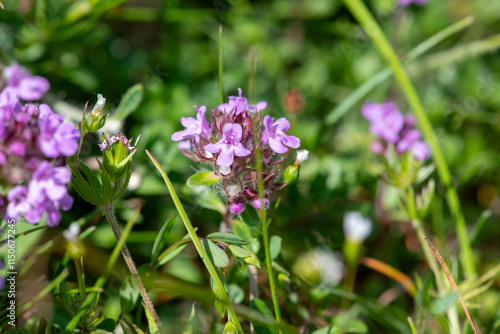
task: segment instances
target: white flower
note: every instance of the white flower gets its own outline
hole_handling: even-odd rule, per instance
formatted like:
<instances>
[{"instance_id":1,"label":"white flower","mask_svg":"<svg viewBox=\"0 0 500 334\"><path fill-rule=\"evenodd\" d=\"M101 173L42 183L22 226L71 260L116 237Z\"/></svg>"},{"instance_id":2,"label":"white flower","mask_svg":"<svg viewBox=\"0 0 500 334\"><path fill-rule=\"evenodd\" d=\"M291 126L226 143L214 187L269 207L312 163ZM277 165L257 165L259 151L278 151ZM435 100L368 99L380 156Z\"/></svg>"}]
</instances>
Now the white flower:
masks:
<instances>
[{"instance_id":1,"label":"white flower","mask_svg":"<svg viewBox=\"0 0 500 334\"><path fill-rule=\"evenodd\" d=\"M80 227L78 223L76 222L72 222L68 229L63 231L63 235L65 239L72 243L76 243L77 242L80 231Z\"/></svg>"},{"instance_id":2,"label":"white flower","mask_svg":"<svg viewBox=\"0 0 500 334\"><path fill-rule=\"evenodd\" d=\"M372 230L372 223L370 219L364 217L358 212L347 212L344 216L343 225L346 238L357 242L361 242L365 240L370 234Z\"/></svg>"},{"instance_id":3,"label":"white flower","mask_svg":"<svg viewBox=\"0 0 500 334\"><path fill-rule=\"evenodd\" d=\"M315 249L313 254L314 262L322 271L322 278L321 283L330 286L335 286L340 283L344 275L345 267L341 255L336 253L321 249Z\"/></svg>"},{"instance_id":4,"label":"white flower","mask_svg":"<svg viewBox=\"0 0 500 334\"><path fill-rule=\"evenodd\" d=\"M297 152L297 156L294 165L296 166L300 166L304 161L308 159L309 151L304 149L305 150L298 150Z\"/></svg>"},{"instance_id":5,"label":"white flower","mask_svg":"<svg viewBox=\"0 0 500 334\"><path fill-rule=\"evenodd\" d=\"M341 254L322 249L316 248L300 256L293 266L293 271L311 284L322 284L328 286L335 286L339 284L344 276L345 268Z\"/></svg>"},{"instance_id":6,"label":"white flower","mask_svg":"<svg viewBox=\"0 0 500 334\"><path fill-rule=\"evenodd\" d=\"M102 111L105 105L106 99L101 95L103 94L99 94L97 95L98 99L97 102L94 107L92 111L92 115L95 116L96 116L102 113Z\"/></svg>"}]
</instances>

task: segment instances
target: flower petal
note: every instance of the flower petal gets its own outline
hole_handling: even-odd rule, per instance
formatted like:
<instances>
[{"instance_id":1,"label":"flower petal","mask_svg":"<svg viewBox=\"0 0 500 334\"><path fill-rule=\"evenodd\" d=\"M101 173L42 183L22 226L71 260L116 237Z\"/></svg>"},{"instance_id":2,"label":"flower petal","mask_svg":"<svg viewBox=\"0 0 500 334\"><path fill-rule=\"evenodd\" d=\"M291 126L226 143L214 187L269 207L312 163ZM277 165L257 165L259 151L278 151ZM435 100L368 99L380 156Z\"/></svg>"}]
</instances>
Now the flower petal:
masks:
<instances>
[{"instance_id":1,"label":"flower petal","mask_svg":"<svg viewBox=\"0 0 500 334\"><path fill-rule=\"evenodd\" d=\"M234 149L232 145L226 145L229 146L224 149L222 149L220 154L218 158L217 159L217 164L222 167L230 167L232 164L234 160Z\"/></svg>"},{"instance_id":2,"label":"flower petal","mask_svg":"<svg viewBox=\"0 0 500 334\"><path fill-rule=\"evenodd\" d=\"M236 155L236 156L243 157L247 156L252 152L247 149L240 143L239 143L235 146L234 151Z\"/></svg>"},{"instance_id":3,"label":"flower petal","mask_svg":"<svg viewBox=\"0 0 500 334\"><path fill-rule=\"evenodd\" d=\"M283 144L292 148L298 148L300 145L300 139L294 136L284 135L282 138L282 144Z\"/></svg>"},{"instance_id":4,"label":"flower petal","mask_svg":"<svg viewBox=\"0 0 500 334\"><path fill-rule=\"evenodd\" d=\"M287 152L288 149L281 143L281 138L270 138L269 140L269 144L272 150L278 153L283 153Z\"/></svg>"}]
</instances>

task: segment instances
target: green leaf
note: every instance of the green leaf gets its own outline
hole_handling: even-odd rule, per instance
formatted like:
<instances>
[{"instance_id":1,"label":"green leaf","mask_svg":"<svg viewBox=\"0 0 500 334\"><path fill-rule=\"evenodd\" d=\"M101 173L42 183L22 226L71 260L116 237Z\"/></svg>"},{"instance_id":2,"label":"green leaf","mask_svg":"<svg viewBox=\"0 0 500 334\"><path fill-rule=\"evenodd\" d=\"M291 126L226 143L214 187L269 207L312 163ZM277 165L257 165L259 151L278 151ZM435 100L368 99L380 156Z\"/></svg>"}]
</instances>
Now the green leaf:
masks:
<instances>
[{"instance_id":1,"label":"green leaf","mask_svg":"<svg viewBox=\"0 0 500 334\"><path fill-rule=\"evenodd\" d=\"M245 257L244 260L247 263L255 266L259 268L261 267L260 264L260 262L257 257L254 253L249 253L252 254L248 257Z\"/></svg>"},{"instance_id":2,"label":"green leaf","mask_svg":"<svg viewBox=\"0 0 500 334\"><path fill-rule=\"evenodd\" d=\"M217 194L209 188L204 186L194 187L189 187L187 186L182 189L194 197L196 204L208 209L212 210L217 211L223 216L227 211L225 204L221 200Z\"/></svg>"},{"instance_id":3,"label":"green leaf","mask_svg":"<svg viewBox=\"0 0 500 334\"><path fill-rule=\"evenodd\" d=\"M29 332L23 329L15 328L16 329L11 329L3 333L8 334L29 334Z\"/></svg>"},{"instance_id":4,"label":"green leaf","mask_svg":"<svg viewBox=\"0 0 500 334\"><path fill-rule=\"evenodd\" d=\"M132 325L136 333L137 334L146 334L145 332L140 329L137 325L133 324Z\"/></svg>"},{"instance_id":5,"label":"green leaf","mask_svg":"<svg viewBox=\"0 0 500 334\"><path fill-rule=\"evenodd\" d=\"M219 182L222 178L222 176L217 176L214 172L210 171L206 171L204 172L199 172L189 177L187 181L187 185L191 187L202 186L210 186L215 184Z\"/></svg>"},{"instance_id":6,"label":"green leaf","mask_svg":"<svg viewBox=\"0 0 500 334\"><path fill-rule=\"evenodd\" d=\"M143 99L144 93L144 89L142 84L136 84L127 90L127 91L122 98L115 112L112 117L117 120L123 120L129 115L137 109Z\"/></svg>"},{"instance_id":7,"label":"green leaf","mask_svg":"<svg viewBox=\"0 0 500 334\"><path fill-rule=\"evenodd\" d=\"M259 236L260 232L261 221L259 215L258 217L257 211L252 207L248 205L247 205L244 211L240 216L241 221L246 224L249 228L252 234L252 236L257 237Z\"/></svg>"},{"instance_id":8,"label":"green leaf","mask_svg":"<svg viewBox=\"0 0 500 334\"><path fill-rule=\"evenodd\" d=\"M245 258L251 256L251 253L248 251L242 248L237 246L229 245L229 248L234 256L236 257Z\"/></svg>"},{"instance_id":9,"label":"green leaf","mask_svg":"<svg viewBox=\"0 0 500 334\"><path fill-rule=\"evenodd\" d=\"M110 204L114 196L113 191L112 184L111 186L111 181L105 167L104 166L99 160L97 160L100 167L101 173L101 177L103 189L104 204Z\"/></svg>"},{"instance_id":10,"label":"green leaf","mask_svg":"<svg viewBox=\"0 0 500 334\"><path fill-rule=\"evenodd\" d=\"M132 311L136 306L140 296L139 290L133 280L131 276L127 276L123 281L122 285L119 291L121 311L125 313Z\"/></svg>"},{"instance_id":11,"label":"green leaf","mask_svg":"<svg viewBox=\"0 0 500 334\"><path fill-rule=\"evenodd\" d=\"M114 319L108 318L107 319L103 319L97 327L99 329L101 329L110 332L114 332L116 328L116 322Z\"/></svg>"},{"instance_id":12,"label":"green leaf","mask_svg":"<svg viewBox=\"0 0 500 334\"><path fill-rule=\"evenodd\" d=\"M77 162L78 162L84 173L87 179L90 183L90 185L93 191L97 193L98 197L102 197L103 192L101 183L93 171L84 163L78 160Z\"/></svg>"},{"instance_id":13,"label":"green leaf","mask_svg":"<svg viewBox=\"0 0 500 334\"><path fill-rule=\"evenodd\" d=\"M176 218L175 214L167 220L164 224L157 236L154 243L152 251L152 262L156 262L158 257L166 242L166 238L171 230Z\"/></svg>"},{"instance_id":14,"label":"green leaf","mask_svg":"<svg viewBox=\"0 0 500 334\"><path fill-rule=\"evenodd\" d=\"M271 319L275 320L273 314L269 308L265 303L264 301L258 298L254 298L254 299L250 301L250 307L255 310L262 314L265 318ZM268 328L267 328L260 324L256 322L252 322L255 328L256 333L269 333L276 334L277 332L278 331Z\"/></svg>"},{"instance_id":15,"label":"green leaf","mask_svg":"<svg viewBox=\"0 0 500 334\"><path fill-rule=\"evenodd\" d=\"M341 334L344 332L337 326L330 326L314 331L313 334Z\"/></svg>"},{"instance_id":16,"label":"green leaf","mask_svg":"<svg viewBox=\"0 0 500 334\"><path fill-rule=\"evenodd\" d=\"M75 168L71 168L74 176L71 180L72 185L82 198L88 202L94 205L100 205L104 204L102 197L98 197L95 192L94 193L87 181L83 177L79 171Z\"/></svg>"},{"instance_id":17,"label":"green leaf","mask_svg":"<svg viewBox=\"0 0 500 334\"><path fill-rule=\"evenodd\" d=\"M233 323L229 321L230 322L227 322L223 330L223 334L238 334L238 330L237 329Z\"/></svg>"},{"instance_id":18,"label":"green leaf","mask_svg":"<svg viewBox=\"0 0 500 334\"><path fill-rule=\"evenodd\" d=\"M270 256L272 260L276 259L278 256L281 250L282 238L278 236L272 236L270 240Z\"/></svg>"},{"instance_id":19,"label":"green leaf","mask_svg":"<svg viewBox=\"0 0 500 334\"><path fill-rule=\"evenodd\" d=\"M238 304L242 302L244 300L245 294L244 290L242 288L235 284L229 284L228 287L228 295L231 302Z\"/></svg>"},{"instance_id":20,"label":"green leaf","mask_svg":"<svg viewBox=\"0 0 500 334\"><path fill-rule=\"evenodd\" d=\"M430 305L430 311L435 315L443 315L458 299L457 295L453 292L447 294L432 301Z\"/></svg>"},{"instance_id":21,"label":"green leaf","mask_svg":"<svg viewBox=\"0 0 500 334\"><path fill-rule=\"evenodd\" d=\"M220 267L225 267L229 265L229 258L226 252L217 246L217 245L207 238L203 240L203 242L204 246L207 253L214 264L215 266Z\"/></svg>"},{"instance_id":22,"label":"green leaf","mask_svg":"<svg viewBox=\"0 0 500 334\"><path fill-rule=\"evenodd\" d=\"M187 245L187 243L191 241L192 240L187 239L180 243L178 242L174 244L171 246L160 255L157 260L158 260L158 266L161 266L165 264L172 259L182 251Z\"/></svg>"},{"instance_id":23,"label":"green leaf","mask_svg":"<svg viewBox=\"0 0 500 334\"><path fill-rule=\"evenodd\" d=\"M212 233L207 236L207 238L232 245L246 245L250 244L250 242L237 236L233 234L227 233Z\"/></svg>"},{"instance_id":24,"label":"green leaf","mask_svg":"<svg viewBox=\"0 0 500 334\"><path fill-rule=\"evenodd\" d=\"M143 303L143 306L145 310L149 328L149 332L152 334L160 334L160 332L153 318L153 317L149 311L149 309Z\"/></svg>"}]
</instances>

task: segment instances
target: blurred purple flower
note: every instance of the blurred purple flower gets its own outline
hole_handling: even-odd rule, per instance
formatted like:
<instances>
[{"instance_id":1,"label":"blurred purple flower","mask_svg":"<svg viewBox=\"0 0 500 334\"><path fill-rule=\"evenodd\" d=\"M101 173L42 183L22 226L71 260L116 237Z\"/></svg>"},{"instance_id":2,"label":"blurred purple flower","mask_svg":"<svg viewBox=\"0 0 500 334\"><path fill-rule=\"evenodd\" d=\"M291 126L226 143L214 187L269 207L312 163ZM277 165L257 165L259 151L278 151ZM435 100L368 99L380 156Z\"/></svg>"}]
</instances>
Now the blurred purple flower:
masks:
<instances>
[{"instance_id":1,"label":"blurred purple flower","mask_svg":"<svg viewBox=\"0 0 500 334\"><path fill-rule=\"evenodd\" d=\"M63 117L53 112L48 105L43 104L39 106L40 114L38 122L40 130L38 141L40 148L46 157L53 158L61 156L73 156L78 150L78 140L80 136L80 131L74 127L71 123L63 123Z\"/></svg>"},{"instance_id":2,"label":"blurred purple flower","mask_svg":"<svg viewBox=\"0 0 500 334\"><path fill-rule=\"evenodd\" d=\"M421 140L421 132L414 128L416 124L415 118L411 115L403 116L392 101L389 101L381 104L371 102L365 103L362 107L362 114L370 123L370 131L381 139L372 142L370 148L374 153L381 154L387 154L388 143L394 143L397 153L401 154L410 150L416 160L426 160L430 155L429 145Z\"/></svg>"},{"instance_id":3,"label":"blurred purple flower","mask_svg":"<svg viewBox=\"0 0 500 334\"><path fill-rule=\"evenodd\" d=\"M9 91L15 93L20 98L27 101L39 100L50 88L50 84L47 79L39 76L32 76L26 69L19 65L16 64L5 67L5 74L7 81L7 86L5 87L5 91Z\"/></svg>"},{"instance_id":4,"label":"blurred purple flower","mask_svg":"<svg viewBox=\"0 0 500 334\"><path fill-rule=\"evenodd\" d=\"M393 102L390 101L382 104L372 103L367 103L362 106L362 114L370 123L370 131L374 134L389 142L396 142L399 138L399 133L402 129L405 121L404 117Z\"/></svg>"},{"instance_id":5,"label":"blurred purple flower","mask_svg":"<svg viewBox=\"0 0 500 334\"><path fill-rule=\"evenodd\" d=\"M411 150L413 157L418 160L422 161L427 160L430 156L430 147L428 143L422 141L418 141L412 145Z\"/></svg>"},{"instance_id":6,"label":"blurred purple flower","mask_svg":"<svg viewBox=\"0 0 500 334\"><path fill-rule=\"evenodd\" d=\"M214 154L220 152L219 156L217 159L217 164L222 167L229 167L233 164L234 156L243 157L248 156L251 152L247 149L241 144L242 134L242 128L240 124L233 124L229 123L224 125L223 132L223 138L214 144L209 144L204 146L204 149L209 152Z\"/></svg>"},{"instance_id":7,"label":"blurred purple flower","mask_svg":"<svg viewBox=\"0 0 500 334\"><path fill-rule=\"evenodd\" d=\"M45 215L48 226L55 226L59 224L61 218L60 209L69 210L73 203L72 197L68 195L67 186L71 178L71 173L65 165L65 159L60 159L75 154L78 149L78 140L81 133L70 123L64 123L64 117L53 112L49 106L44 104L37 106L28 104L24 106L19 102L19 98L28 100L38 98L48 90L49 85L44 78L30 76L28 72L16 65L6 68L7 86L0 94L0 163L1 167L0 180L7 192L4 205L5 215L8 219L18 220L21 214L29 224L37 224Z\"/></svg>"},{"instance_id":8,"label":"blurred purple flower","mask_svg":"<svg viewBox=\"0 0 500 334\"><path fill-rule=\"evenodd\" d=\"M404 6L408 6L413 3L417 5L421 6L427 3L429 1L427 0L398 0L399 4Z\"/></svg>"},{"instance_id":9,"label":"blurred purple flower","mask_svg":"<svg viewBox=\"0 0 500 334\"><path fill-rule=\"evenodd\" d=\"M272 150L278 153L284 153L288 150L285 145L292 148L298 148L300 145L300 141L297 137L293 136L286 135L285 131L286 131L290 128L290 124L288 120L284 117L280 118L273 123L270 116L266 115L263 122L265 127L262 136L261 141L263 145L269 144Z\"/></svg>"},{"instance_id":10,"label":"blurred purple flower","mask_svg":"<svg viewBox=\"0 0 500 334\"><path fill-rule=\"evenodd\" d=\"M254 105L249 105L246 97L242 97L242 92L241 88L238 88L238 96L229 96L228 101L230 102L219 105L217 109L222 112L227 114L233 112L237 115L242 113L246 111L251 112L261 111L267 107L267 103L264 101L259 102Z\"/></svg>"},{"instance_id":11,"label":"blurred purple flower","mask_svg":"<svg viewBox=\"0 0 500 334\"><path fill-rule=\"evenodd\" d=\"M201 136L202 138L209 139L210 137L210 127L209 127L205 117L206 107L202 105L199 109L196 105L194 106L197 111L197 118L195 119L192 117L181 117L181 123L186 129L176 132L171 136L171 140L176 141L180 141L184 139L187 139L193 136Z\"/></svg>"},{"instance_id":12,"label":"blurred purple flower","mask_svg":"<svg viewBox=\"0 0 500 334\"><path fill-rule=\"evenodd\" d=\"M44 211L44 207L39 205L30 195L29 197L28 191L26 187L22 185L18 185L13 188L7 193L7 197L9 204L7 205L6 218L7 220L11 219L18 220L21 213L27 222L31 224L35 224L42 219Z\"/></svg>"}]
</instances>

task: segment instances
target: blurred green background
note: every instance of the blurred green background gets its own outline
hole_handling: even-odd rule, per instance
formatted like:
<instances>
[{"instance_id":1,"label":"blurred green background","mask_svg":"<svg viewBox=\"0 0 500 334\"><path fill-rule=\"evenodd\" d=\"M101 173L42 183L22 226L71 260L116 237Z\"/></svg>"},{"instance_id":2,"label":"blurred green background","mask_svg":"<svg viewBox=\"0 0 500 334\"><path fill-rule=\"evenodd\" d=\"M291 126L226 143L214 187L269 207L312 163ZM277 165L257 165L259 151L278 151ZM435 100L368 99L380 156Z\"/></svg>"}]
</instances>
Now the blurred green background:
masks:
<instances>
[{"instance_id":1,"label":"blurred green background","mask_svg":"<svg viewBox=\"0 0 500 334\"><path fill-rule=\"evenodd\" d=\"M53 86L45 101L75 121L86 102L95 103L97 92L107 97L106 112L112 112L128 88L138 83L144 84L145 96L140 106L120 127L128 137L142 136L134 162L136 186L118 205L118 217L124 222L131 214L131 200L143 203L140 221L128 241L138 265L147 261L157 231L175 211L162 180L143 151L149 149L167 170L201 235L217 231L221 218L220 213L203 207L184 186L185 179L200 168L181 155L169 136L181 128L179 117L194 115L194 104L212 109L218 105L217 77L219 25L223 25L224 95L236 95L239 87L248 94L251 54L257 58L256 101L268 101L266 113L274 117L288 117L292 124L291 133L301 138L301 148L310 150L310 158L302 167L299 182L285 189L271 228L271 234L283 237L280 264L289 269L300 255L317 246L340 252L343 240L342 217L346 211L359 210L374 219L374 231L366 244L366 254L385 262L409 275L426 272L415 234L397 208L397 200L377 177L384 170L380 160L369 151L370 135L367 122L360 116L360 105L367 100L377 101L394 100L402 112L410 112L404 97L392 78L379 85L335 120L326 117L359 86L385 67L384 62L340 0L257 1L235 0L196 1L114 0L4 0L5 10L0 11L0 56L4 65L17 62L49 80ZM401 7L393 0L366 1L400 57L431 36L469 15L475 17L473 24L434 47L412 65L410 73L438 136L461 199L466 218L472 229L481 213L489 209L492 214L473 245L480 272L484 272L496 262L500 255L498 246L500 202L498 194L500 158L500 61L497 50L500 45L500 2L491 0L430 1L426 6ZM442 256L455 260L459 250L443 191L439 185L426 226L447 247ZM172 261L161 270L183 280L198 283L206 282L206 273L191 250ZM365 267L360 267L356 291L366 299L376 298L396 283ZM111 231L103 219L88 243L108 252L115 243ZM500 299L498 293L487 293L479 319L493 327ZM75 194L75 207L65 214L61 229L93 209ZM91 158L98 153L97 136L88 136L82 155ZM292 113L284 97L296 88L302 108ZM393 303L410 314L413 310L412 300L402 294ZM159 306L160 316L174 319L173 310L181 301ZM180 219L168 239L173 243L185 234ZM296 322L292 303L287 320ZM385 332L381 324L372 326L374 332Z\"/></svg>"}]
</instances>

